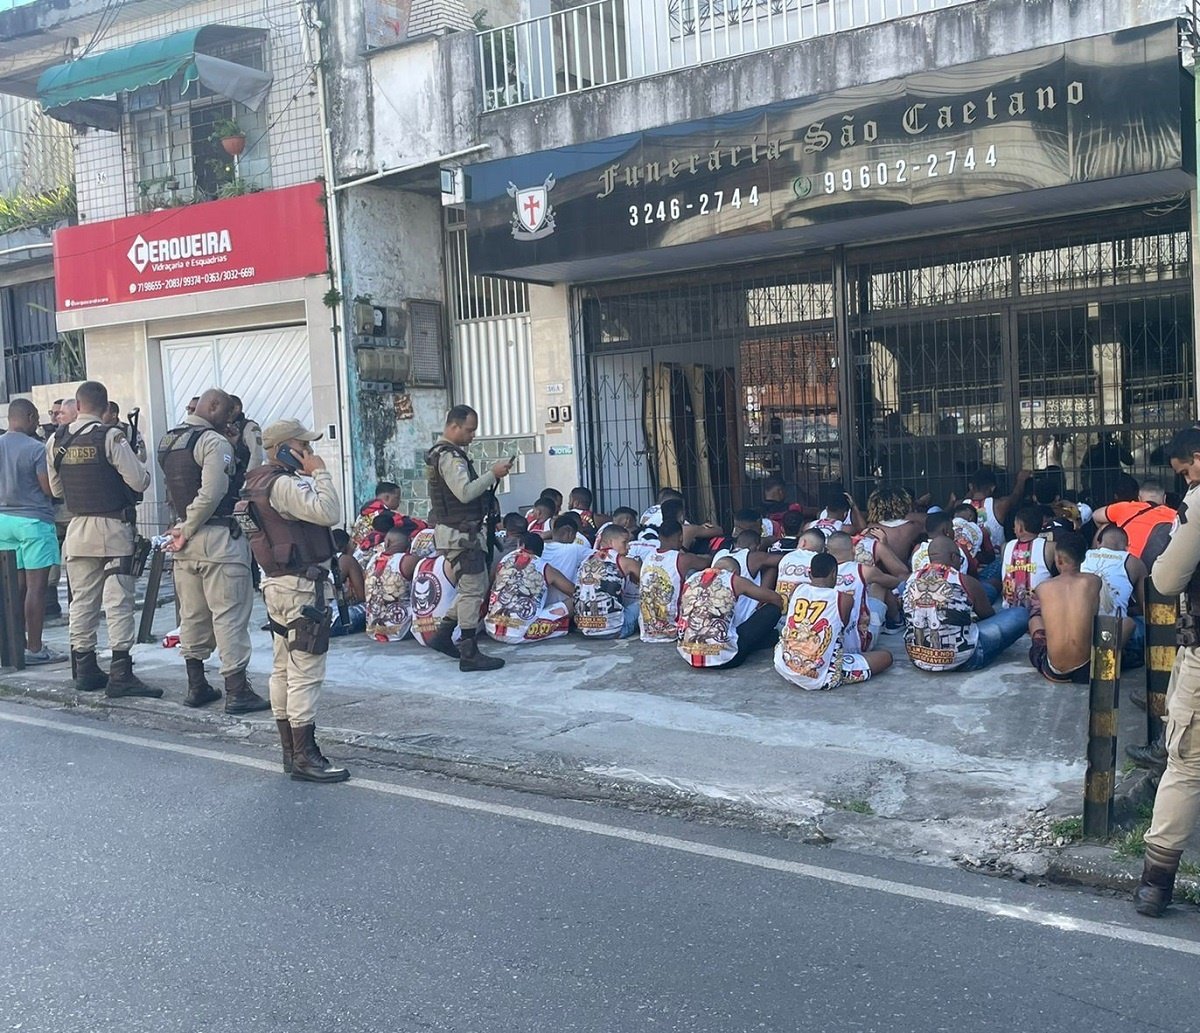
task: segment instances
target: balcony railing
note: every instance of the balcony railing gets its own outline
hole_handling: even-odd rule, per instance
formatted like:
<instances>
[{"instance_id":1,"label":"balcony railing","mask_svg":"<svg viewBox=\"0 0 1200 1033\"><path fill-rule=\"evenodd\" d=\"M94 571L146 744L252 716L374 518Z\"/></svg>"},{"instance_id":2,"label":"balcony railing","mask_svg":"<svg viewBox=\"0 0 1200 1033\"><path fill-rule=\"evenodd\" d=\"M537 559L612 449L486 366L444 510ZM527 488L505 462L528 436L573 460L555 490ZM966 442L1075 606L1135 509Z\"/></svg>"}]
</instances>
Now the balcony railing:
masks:
<instances>
[{"instance_id":1,"label":"balcony railing","mask_svg":"<svg viewBox=\"0 0 1200 1033\"><path fill-rule=\"evenodd\" d=\"M478 33L484 112L536 101L750 53L858 27L970 2L975 0L598 0Z\"/></svg>"}]
</instances>

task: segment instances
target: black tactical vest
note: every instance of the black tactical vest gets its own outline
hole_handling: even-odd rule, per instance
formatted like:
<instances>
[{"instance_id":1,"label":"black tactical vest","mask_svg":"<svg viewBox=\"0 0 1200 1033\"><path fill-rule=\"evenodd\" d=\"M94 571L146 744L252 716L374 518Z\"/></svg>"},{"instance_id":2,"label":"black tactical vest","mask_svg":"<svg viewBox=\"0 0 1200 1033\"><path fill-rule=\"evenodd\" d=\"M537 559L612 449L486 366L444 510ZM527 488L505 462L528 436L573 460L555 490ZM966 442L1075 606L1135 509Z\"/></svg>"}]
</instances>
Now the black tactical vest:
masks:
<instances>
[{"instance_id":1,"label":"black tactical vest","mask_svg":"<svg viewBox=\"0 0 1200 1033\"><path fill-rule=\"evenodd\" d=\"M202 466L195 460L194 449L201 436L210 429L186 424L166 432L158 447L157 458L164 475L167 498L176 516L182 519L199 492L202 480ZM240 493L245 471L240 468L230 479L229 489L209 519L225 519L231 516Z\"/></svg>"},{"instance_id":2,"label":"black tactical vest","mask_svg":"<svg viewBox=\"0 0 1200 1033\"><path fill-rule=\"evenodd\" d=\"M467 462L469 479L473 481L478 476L470 459L464 450L447 442L439 442L426 454L427 474L431 519L433 523L448 526L463 533L476 534L482 530L487 513L487 504L484 495L465 504L450 489L441 474L439 464L442 455L449 454L460 457Z\"/></svg>"},{"instance_id":3,"label":"black tactical vest","mask_svg":"<svg viewBox=\"0 0 1200 1033\"><path fill-rule=\"evenodd\" d=\"M140 499L140 495L127 486L120 474L107 458L106 441L110 429L97 421L72 435L67 427L60 427L54 434L55 446L53 464L63 485L64 503L73 515L110 517L118 519L131 519L130 511Z\"/></svg>"},{"instance_id":4,"label":"black tactical vest","mask_svg":"<svg viewBox=\"0 0 1200 1033\"><path fill-rule=\"evenodd\" d=\"M303 576L308 568L328 561L335 554L329 528L308 522L286 519L270 505L270 488L279 477L294 476L277 466L268 464L256 468L246 477L242 497L251 504L254 528L249 530L249 540L254 557L268 577L289 574Z\"/></svg>"}]
</instances>

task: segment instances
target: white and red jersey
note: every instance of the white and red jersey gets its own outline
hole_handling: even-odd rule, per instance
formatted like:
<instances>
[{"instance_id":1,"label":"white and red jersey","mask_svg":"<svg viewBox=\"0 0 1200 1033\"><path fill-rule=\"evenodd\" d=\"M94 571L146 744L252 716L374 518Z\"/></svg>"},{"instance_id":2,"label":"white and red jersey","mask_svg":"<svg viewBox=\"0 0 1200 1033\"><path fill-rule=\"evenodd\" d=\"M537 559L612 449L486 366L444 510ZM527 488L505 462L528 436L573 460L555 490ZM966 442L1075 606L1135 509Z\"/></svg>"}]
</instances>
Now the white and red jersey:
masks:
<instances>
[{"instance_id":1,"label":"white and red jersey","mask_svg":"<svg viewBox=\"0 0 1200 1033\"><path fill-rule=\"evenodd\" d=\"M1098 547L1088 551L1080 568L1081 572L1094 574L1100 577L1107 591L1101 593L1100 615L1124 617L1128 615L1133 586L1128 573L1127 561L1131 555L1127 551Z\"/></svg>"},{"instance_id":2,"label":"white and red jersey","mask_svg":"<svg viewBox=\"0 0 1200 1033\"><path fill-rule=\"evenodd\" d=\"M531 511L526 517L527 523L527 531L540 535L550 532L553 526L553 517L543 520L538 520L535 512Z\"/></svg>"},{"instance_id":3,"label":"white and red jersey","mask_svg":"<svg viewBox=\"0 0 1200 1033\"><path fill-rule=\"evenodd\" d=\"M640 574L640 609L641 641L646 642L676 642L678 637L677 619L682 583L680 568L681 553L677 550L656 550L644 559Z\"/></svg>"},{"instance_id":4,"label":"white and red jersey","mask_svg":"<svg viewBox=\"0 0 1200 1033\"><path fill-rule=\"evenodd\" d=\"M642 565L647 557L657 551L658 545L657 541L631 539L628 544L627 556ZM640 598L640 583L631 578L626 580L623 598L625 603L637 602Z\"/></svg>"},{"instance_id":5,"label":"white and red jersey","mask_svg":"<svg viewBox=\"0 0 1200 1033\"><path fill-rule=\"evenodd\" d=\"M804 549L796 549L784 556L779 565L777 574L776 589L780 596L785 615L792 594L798 586L811 584L810 570L812 561L818 553Z\"/></svg>"},{"instance_id":6,"label":"white and red jersey","mask_svg":"<svg viewBox=\"0 0 1200 1033\"><path fill-rule=\"evenodd\" d=\"M866 566L877 566L878 539L873 536L864 533L854 537L853 542L854 553L853 557L854 561Z\"/></svg>"},{"instance_id":7,"label":"white and red jersey","mask_svg":"<svg viewBox=\"0 0 1200 1033\"><path fill-rule=\"evenodd\" d=\"M734 584L734 573L720 568L711 568L691 574L684 584L681 595L678 622L679 634L677 651L693 667L721 666L735 658L738 646L737 627L753 613L757 605L755 600L738 592Z\"/></svg>"},{"instance_id":8,"label":"white and red jersey","mask_svg":"<svg viewBox=\"0 0 1200 1033\"><path fill-rule=\"evenodd\" d=\"M433 556L421 559L414 573L411 589L412 613L412 636L423 645L428 645L437 632L442 620L447 617L455 606L458 588L448 579L445 557Z\"/></svg>"},{"instance_id":9,"label":"white and red jersey","mask_svg":"<svg viewBox=\"0 0 1200 1033\"><path fill-rule=\"evenodd\" d=\"M750 571L749 561L750 549L721 549L713 555L711 562L715 567L717 562L723 558L729 558L738 562L740 575L756 584L760 584L761 574L753 575Z\"/></svg>"},{"instance_id":10,"label":"white and red jersey","mask_svg":"<svg viewBox=\"0 0 1200 1033\"><path fill-rule=\"evenodd\" d=\"M497 568L484 621L485 631L496 641L516 643L539 641L568 634L571 613L564 602L547 605L548 587L545 559L523 549L519 549L502 558Z\"/></svg>"},{"instance_id":11,"label":"white and red jersey","mask_svg":"<svg viewBox=\"0 0 1200 1033\"><path fill-rule=\"evenodd\" d=\"M408 553L386 553L381 546L369 559L364 572L365 582L366 632L380 642L397 642L408 636L411 625L411 582L403 575L402 564Z\"/></svg>"},{"instance_id":12,"label":"white and red jersey","mask_svg":"<svg viewBox=\"0 0 1200 1033\"><path fill-rule=\"evenodd\" d=\"M839 607L840 591L836 588L816 587L810 584L801 584L794 590L785 613L785 621L775 652L774 664L776 671L788 681L808 690L834 689L840 685L843 677L843 642L845 630Z\"/></svg>"},{"instance_id":13,"label":"white and red jersey","mask_svg":"<svg viewBox=\"0 0 1200 1033\"><path fill-rule=\"evenodd\" d=\"M930 564L928 560L930 541L924 541L917 544L912 553L910 560L910 568L912 573L916 573ZM958 566L960 573L970 573L970 562L966 554L959 546L960 558Z\"/></svg>"},{"instance_id":14,"label":"white and red jersey","mask_svg":"<svg viewBox=\"0 0 1200 1033\"><path fill-rule=\"evenodd\" d=\"M1052 576L1045 558L1045 540L1039 537L1029 541L1013 540L1004 547L1002 570L1002 592L1003 608L1030 607L1033 601L1033 594L1036 588Z\"/></svg>"},{"instance_id":15,"label":"white and red jersey","mask_svg":"<svg viewBox=\"0 0 1200 1033\"><path fill-rule=\"evenodd\" d=\"M969 504L975 507L978 517L978 521L989 537L994 551L998 553L1004 548L1005 542L1004 527L995 515L995 501L991 496L982 498L969 498Z\"/></svg>"},{"instance_id":16,"label":"white and red jersey","mask_svg":"<svg viewBox=\"0 0 1200 1033\"><path fill-rule=\"evenodd\" d=\"M612 638L620 635L624 621L624 595L628 579L620 567L620 555L615 549L595 550L578 567L574 600L574 622L585 637Z\"/></svg>"},{"instance_id":17,"label":"white and red jersey","mask_svg":"<svg viewBox=\"0 0 1200 1033\"><path fill-rule=\"evenodd\" d=\"M870 627L871 623L871 612L867 601L868 594L861 564L850 561L839 564L837 578L837 586L840 592L850 595L852 599L851 623L845 627L844 644L846 651L856 653L864 652L871 648L872 638Z\"/></svg>"},{"instance_id":18,"label":"white and red jersey","mask_svg":"<svg viewBox=\"0 0 1200 1033\"><path fill-rule=\"evenodd\" d=\"M827 540L832 534L844 531L848 525L847 521L841 519L829 517L827 509L822 511L818 519L808 524L808 529L819 530Z\"/></svg>"}]
</instances>

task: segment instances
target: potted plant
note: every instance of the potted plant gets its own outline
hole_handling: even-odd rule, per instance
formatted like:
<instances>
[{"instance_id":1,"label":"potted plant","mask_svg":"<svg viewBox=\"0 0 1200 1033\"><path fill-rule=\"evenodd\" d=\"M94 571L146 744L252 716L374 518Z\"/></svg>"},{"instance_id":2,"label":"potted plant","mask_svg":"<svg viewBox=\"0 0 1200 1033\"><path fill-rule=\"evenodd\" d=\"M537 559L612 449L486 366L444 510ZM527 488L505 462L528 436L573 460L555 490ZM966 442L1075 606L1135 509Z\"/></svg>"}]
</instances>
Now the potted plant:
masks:
<instances>
[{"instance_id":1,"label":"potted plant","mask_svg":"<svg viewBox=\"0 0 1200 1033\"><path fill-rule=\"evenodd\" d=\"M246 141L245 131L231 118L221 118L215 123L212 135L213 139L219 142L225 152L234 157L241 155L245 149Z\"/></svg>"}]
</instances>

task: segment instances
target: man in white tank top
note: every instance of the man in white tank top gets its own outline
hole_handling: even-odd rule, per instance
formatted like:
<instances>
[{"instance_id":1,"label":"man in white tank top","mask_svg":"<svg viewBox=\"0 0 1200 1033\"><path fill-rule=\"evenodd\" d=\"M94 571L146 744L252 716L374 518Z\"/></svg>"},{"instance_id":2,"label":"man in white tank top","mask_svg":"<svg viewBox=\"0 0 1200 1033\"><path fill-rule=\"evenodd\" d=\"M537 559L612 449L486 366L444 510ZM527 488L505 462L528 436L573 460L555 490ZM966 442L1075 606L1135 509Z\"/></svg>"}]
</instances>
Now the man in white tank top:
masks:
<instances>
[{"instance_id":1,"label":"man in white tank top","mask_svg":"<svg viewBox=\"0 0 1200 1033\"><path fill-rule=\"evenodd\" d=\"M798 548L781 556L779 560L776 579L776 588L786 617L788 603L794 590L801 585L811 583L810 567L814 557L825 552L826 544L825 536L818 530L808 530L801 535Z\"/></svg>"},{"instance_id":2,"label":"man in white tank top","mask_svg":"<svg viewBox=\"0 0 1200 1033\"><path fill-rule=\"evenodd\" d=\"M411 589L412 609L412 635L420 644L428 646L444 624L450 632L452 643L462 636L457 627L457 619L453 614L457 596L457 577L452 567L446 563L445 557L437 555L420 559L414 572Z\"/></svg>"},{"instance_id":3,"label":"man in white tank top","mask_svg":"<svg viewBox=\"0 0 1200 1033\"><path fill-rule=\"evenodd\" d=\"M878 566L855 563L853 538L845 532L836 532L827 539L827 550L838 562L837 586L839 590L852 596L852 625L846 629L845 646L851 653L868 651L877 640L887 613L884 593L891 593L901 581Z\"/></svg>"},{"instance_id":4,"label":"man in white tank top","mask_svg":"<svg viewBox=\"0 0 1200 1033\"><path fill-rule=\"evenodd\" d=\"M661 524L659 531L659 547L642 561L640 573L640 612L641 638L642 642L673 643L678 639L678 605L683 582L689 574L708 566L708 557L681 552L683 528L676 520Z\"/></svg>"},{"instance_id":5,"label":"man in white tank top","mask_svg":"<svg viewBox=\"0 0 1200 1033\"><path fill-rule=\"evenodd\" d=\"M574 600L574 622L584 636L599 638L627 638L636 631L639 612L639 599L626 600L629 585L637 585L642 565L628 555L629 531L615 524L607 524L598 537L596 549L582 562L577 573Z\"/></svg>"},{"instance_id":6,"label":"man in white tank top","mask_svg":"<svg viewBox=\"0 0 1200 1033\"><path fill-rule=\"evenodd\" d=\"M729 554L714 560L714 567L690 575L683 586L679 608L679 638L677 649L681 657L693 668L737 668L755 651L772 646L778 638L776 628L781 612L776 593L771 589L762 587L739 572L742 568L737 557Z\"/></svg>"},{"instance_id":7,"label":"man in white tank top","mask_svg":"<svg viewBox=\"0 0 1200 1033\"><path fill-rule=\"evenodd\" d=\"M554 586L570 598L575 587L542 558L543 539L532 531L522 535L520 548L503 559L498 568L489 598L484 624L486 632L498 642L509 643L535 642L567 634L570 626L570 605L564 602L548 603L549 588Z\"/></svg>"},{"instance_id":8,"label":"man in white tank top","mask_svg":"<svg viewBox=\"0 0 1200 1033\"><path fill-rule=\"evenodd\" d=\"M1054 562L1054 544L1041 536L1043 517L1041 508L1033 503L1018 510L1014 518L1014 531L1017 537L1004 547L1002 566L1002 599L1004 608L1019 607L1032 608L1033 593L1039 585L1050 579Z\"/></svg>"},{"instance_id":9,"label":"man in white tank top","mask_svg":"<svg viewBox=\"0 0 1200 1033\"><path fill-rule=\"evenodd\" d=\"M1080 568L1081 572L1095 574L1104 582L1108 592L1102 594L1099 612L1103 615L1122 617L1122 648L1134 653L1139 644L1144 645L1143 588L1147 572L1144 563L1137 557L1128 552L1128 537L1126 532L1115 524L1104 525L1097 538L1097 547L1088 551Z\"/></svg>"},{"instance_id":10,"label":"man in white tank top","mask_svg":"<svg viewBox=\"0 0 1200 1033\"><path fill-rule=\"evenodd\" d=\"M810 566L810 582L799 585L793 592L785 613L784 626L775 650L774 665L777 672L786 680L807 690L832 690L845 683L864 681L892 665L892 654L885 650L862 653L847 652L844 647L844 630L852 620L850 597L840 592L836 586L837 560L827 552L814 556Z\"/></svg>"}]
</instances>

